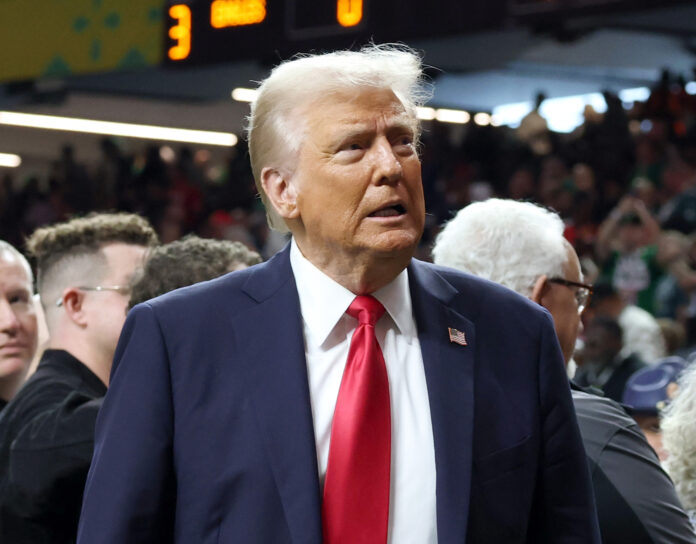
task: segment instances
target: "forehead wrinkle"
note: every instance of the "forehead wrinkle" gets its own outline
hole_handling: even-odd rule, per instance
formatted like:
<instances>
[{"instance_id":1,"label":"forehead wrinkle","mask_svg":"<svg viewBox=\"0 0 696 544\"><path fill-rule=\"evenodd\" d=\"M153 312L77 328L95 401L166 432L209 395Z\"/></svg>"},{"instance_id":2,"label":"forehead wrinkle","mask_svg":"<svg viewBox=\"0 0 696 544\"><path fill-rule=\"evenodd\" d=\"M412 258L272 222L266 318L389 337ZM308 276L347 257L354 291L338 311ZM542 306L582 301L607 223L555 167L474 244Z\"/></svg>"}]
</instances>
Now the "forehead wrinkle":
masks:
<instances>
[{"instance_id":1,"label":"forehead wrinkle","mask_svg":"<svg viewBox=\"0 0 696 544\"><path fill-rule=\"evenodd\" d=\"M377 118L366 121L363 119L358 119L353 116L345 119L339 119L332 125L330 130L336 134L336 139L342 140L376 133L382 130L387 133L391 133L404 130L413 133L414 129L409 116L404 111L397 114L385 115L382 112Z\"/></svg>"}]
</instances>

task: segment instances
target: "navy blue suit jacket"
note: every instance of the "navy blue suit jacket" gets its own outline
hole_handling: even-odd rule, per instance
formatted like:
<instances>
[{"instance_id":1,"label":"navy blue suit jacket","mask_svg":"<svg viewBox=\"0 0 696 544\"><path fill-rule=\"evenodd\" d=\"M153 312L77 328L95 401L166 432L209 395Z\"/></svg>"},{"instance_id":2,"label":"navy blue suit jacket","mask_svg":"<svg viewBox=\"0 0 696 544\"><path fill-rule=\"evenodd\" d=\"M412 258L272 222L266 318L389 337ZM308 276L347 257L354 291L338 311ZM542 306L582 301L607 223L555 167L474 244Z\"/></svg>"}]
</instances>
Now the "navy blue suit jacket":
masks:
<instances>
[{"instance_id":1,"label":"navy blue suit jacket","mask_svg":"<svg viewBox=\"0 0 696 544\"><path fill-rule=\"evenodd\" d=\"M321 543L320 491L299 302L287 248L268 262L212 281L181 289L140 305L129 313L116 353L111 384L97 423L95 452L85 491L78 543L84 544L191 543ZM412 300L424 362L432 419L436 463L437 525L439 543L599 543L589 476L562 361L549 313L499 285L413 260L409 270ZM465 332L468 346L449 342L449 327Z\"/></svg>"}]
</instances>

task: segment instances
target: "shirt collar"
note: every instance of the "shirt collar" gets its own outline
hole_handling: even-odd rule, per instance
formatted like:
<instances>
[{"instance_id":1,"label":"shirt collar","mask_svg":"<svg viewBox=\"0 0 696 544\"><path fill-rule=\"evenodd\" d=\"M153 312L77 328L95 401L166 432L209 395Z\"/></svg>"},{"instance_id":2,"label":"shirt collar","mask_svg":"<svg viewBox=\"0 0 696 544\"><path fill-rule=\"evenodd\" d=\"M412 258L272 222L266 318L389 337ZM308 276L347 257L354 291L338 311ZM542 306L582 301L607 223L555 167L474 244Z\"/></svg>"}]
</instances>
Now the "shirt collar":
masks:
<instances>
[{"instance_id":1,"label":"shirt collar","mask_svg":"<svg viewBox=\"0 0 696 544\"><path fill-rule=\"evenodd\" d=\"M293 238L291 242L290 260L298 292L302 316L306 326L319 345L323 344L353 301L356 295L325 274L304 257ZM405 268L393 281L371 294L380 301L400 332L410 341L416 334L415 323L413 319L408 274Z\"/></svg>"}]
</instances>

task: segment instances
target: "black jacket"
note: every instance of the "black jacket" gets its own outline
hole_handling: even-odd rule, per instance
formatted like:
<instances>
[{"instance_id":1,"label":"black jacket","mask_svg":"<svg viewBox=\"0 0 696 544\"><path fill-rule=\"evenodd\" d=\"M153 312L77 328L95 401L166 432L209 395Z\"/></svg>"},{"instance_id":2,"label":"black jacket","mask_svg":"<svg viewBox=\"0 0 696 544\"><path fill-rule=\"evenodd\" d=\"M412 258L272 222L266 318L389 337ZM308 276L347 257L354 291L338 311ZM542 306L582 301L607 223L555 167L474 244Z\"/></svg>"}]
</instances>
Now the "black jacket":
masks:
<instances>
[{"instance_id":1,"label":"black jacket","mask_svg":"<svg viewBox=\"0 0 696 544\"><path fill-rule=\"evenodd\" d=\"M672 482L661 467L657 456L632 418L614 401L581 391L573 384L573 400L592 478L602 540L603 544L696 544L696 537L678 499Z\"/></svg>"},{"instance_id":2,"label":"black jacket","mask_svg":"<svg viewBox=\"0 0 696 544\"><path fill-rule=\"evenodd\" d=\"M36 372L0 414L0 542L11 544L71 543L75 542L84 486L92 455L94 442L93 437L96 418L107 388L88 368L66 351L58 350L46 350Z\"/></svg>"}]
</instances>

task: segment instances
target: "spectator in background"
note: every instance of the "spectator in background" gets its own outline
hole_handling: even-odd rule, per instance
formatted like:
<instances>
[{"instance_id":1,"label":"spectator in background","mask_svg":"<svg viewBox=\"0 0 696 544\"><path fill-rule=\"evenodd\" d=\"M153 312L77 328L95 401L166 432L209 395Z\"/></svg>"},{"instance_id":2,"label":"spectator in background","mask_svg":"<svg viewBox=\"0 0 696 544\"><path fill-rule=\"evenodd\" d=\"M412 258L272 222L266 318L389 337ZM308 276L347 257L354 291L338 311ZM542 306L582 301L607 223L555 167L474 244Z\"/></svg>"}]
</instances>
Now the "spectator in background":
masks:
<instances>
[{"instance_id":1,"label":"spectator in background","mask_svg":"<svg viewBox=\"0 0 696 544\"><path fill-rule=\"evenodd\" d=\"M589 324L585 332L585 339L583 347L577 358L579 367L575 375L575 380L582 386L591 386L602 390L607 397L620 403L626 383L632 374L645 367L646 363L635 354L631 354L627 356L622 355L623 343L623 332L617 320L608 316L600 315L593 319Z\"/></svg>"},{"instance_id":2,"label":"spectator in background","mask_svg":"<svg viewBox=\"0 0 696 544\"><path fill-rule=\"evenodd\" d=\"M661 426L664 447L667 451L667 458L665 464L667 470L674 481L677 492L692 522L696 528L696 454L696 389L696 365L691 365L679 381L679 387L671 403L665 411L662 419Z\"/></svg>"},{"instance_id":3,"label":"spectator in background","mask_svg":"<svg viewBox=\"0 0 696 544\"><path fill-rule=\"evenodd\" d=\"M27 241L28 250L37 259L38 287L50 335L49 343L36 372L5 409L0 420L0 542L70 543L75 541L83 489L92 454L94 428L98 411L107 388L114 350L125 318L131 279L140 265L147 248L157 243L156 235L145 219L129 214L97 214L37 230Z\"/></svg>"},{"instance_id":4,"label":"spectator in background","mask_svg":"<svg viewBox=\"0 0 696 544\"><path fill-rule=\"evenodd\" d=\"M676 320L683 324L689 304L688 287L689 266L687 258L690 241L688 236L678 231L663 231L659 238L657 246L657 258L660 265L669 272L660 279L656 288L655 299L655 316L668 318ZM682 283L687 289L682 288Z\"/></svg>"},{"instance_id":5,"label":"spectator in background","mask_svg":"<svg viewBox=\"0 0 696 544\"><path fill-rule=\"evenodd\" d=\"M623 347L620 355L627 357L635 355L646 363L650 364L667 355L664 337L657 321L650 313L632 304L627 304L612 285L605 281L600 281L594 284L594 293L587 312L584 317L584 323L589 324L595 316L605 316L616 320L622 329Z\"/></svg>"},{"instance_id":6,"label":"spectator in background","mask_svg":"<svg viewBox=\"0 0 696 544\"><path fill-rule=\"evenodd\" d=\"M530 203L493 199L464 208L445 227L438 237L433 253L436 264L454 267L505 285L548 309L552 314L557 335L568 364L580 325L580 316L588 291L588 286L583 286L577 255L563 237L563 224L557 214ZM603 544L650 543L694 543L696 539L680 506L671 482L659 465L658 459L634 422L616 402L581 391L574 386L572 396L592 477Z\"/></svg>"},{"instance_id":7,"label":"spectator in background","mask_svg":"<svg viewBox=\"0 0 696 544\"><path fill-rule=\"evenodd\" d=\"M681 357L669 357L658 362L655 366L642 369L631 376L626 385L622 400L623 404L629 408L631 415L643 432L650 444L655 450L662 462L667 456L663 446L661 432L660 413L667 405L673 396L677 380L686 367L686 363Z\"/></svg>"},{"instance_id":8,"label":"spectator in background","mask_svg":"<svg viewBox=\"0 0 696 544\"><path fill-rule=\"evenodd\" d=\"M686 345L686 332L682 324L674 320L667 318L659 318L657 321L665 341L666 351L668 356L674 355L681 356L688 355L688 353L684 353L684 348Z\"/></svg>"},{"instance_id":9,"label":"spectator in background","mask_svg":"<svg viewBox=\"0 0 696 544\"><path fill-rule=\"evenodd\" d=\"M179 288L218 277L230 272L243 269L262 262L260 255L238 242L223 241L200 238L192 235L177 241L154 248L148 253L142 273L133 284L129 304L129 309L137 304Z\"/></svg>"},{"instance_id":10,"label":"spectator in background","mask_svg":"<svg viewBox=\"0 0 696 544\"><path fill-rule=\"evenodd\" d=\"M675 230L679 231L685 234L693 233L696 229L696 174L694 164L696 158L691 156L691 160L687 162L686 168L688 173L685 177L683 185L677 193L667 201L660 211L659 217L662 227L666 229ZM691 146L696 139L696 134L692 134L692 139Z\"/></svg>"},{"instance_id":11,"label":"spectator in background","mask_svg":"<svg viewBox=\"0 0 696 544\"><path fill-rule=\"evenodd\" d=\"M687 333L687 345L692 349L696 348L696 234L692 234L691 237L686 239L683 247L683 251L675 253L674 258L669 261L669 272L674 278L683 295L684 308L683 313L677 316L684 325Z\"/></svg>"},{"instance_id":12,"label":"spectator in background","mask_svg":"<svg viewBox=\"0 0 696 544\"><path fill-rule=\"evenodd\" d=\"M654 311L654 298L656 286L662 272L656 257L657 250L656 245L660 230L658 223L646 208L642 201L631 195L624 197L600 227L596 243L595 251L602 268L601 277L612 284L626 303L636 305L651 313Z\"/></svg>"},{"instance_id":13,"label":"spectator in background","mask_svg":"<svg viewBox=\"0 0 696 544\"><path fill-rule=\"evenodd\" d=\"M546 99L546 95L542 92L538 92L535 98L535 104L534 109L527 114L521 121L517 130L517 135L522 141L526 142L535 154L542 156L549 154L552 148L547 122L541 114L540 109L542 104Z\"/></svg>"},{"instance_id":14,"label":"spectator in background","mask_svg":"<svg viewBox=\"0 0 696 544\"><path fill-rule=\"evenodd\" d=\"M66 206L74 213L85 213L92 209L94 202L96 184L92 182L83 164L76 162L74 149L72 145L66 144L62 148L60 157L54 165L54 174L56 181L62 189L65 197Z\"/></svg>"},{"instance_id":15,"label":"spectator in background","mask_svg":"<svg viewBox=\"0 0 696 544\"><path fill-rule=\"evenodd\" d=\"M0 240L0 412L16 394L24 380L37 347L38 337L37 317L32 298L33 292L33 277L31 268L25 257L10 244Z\"/></svg>"}]
</instances>

